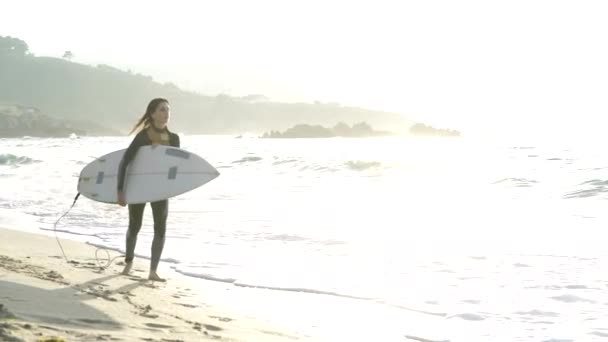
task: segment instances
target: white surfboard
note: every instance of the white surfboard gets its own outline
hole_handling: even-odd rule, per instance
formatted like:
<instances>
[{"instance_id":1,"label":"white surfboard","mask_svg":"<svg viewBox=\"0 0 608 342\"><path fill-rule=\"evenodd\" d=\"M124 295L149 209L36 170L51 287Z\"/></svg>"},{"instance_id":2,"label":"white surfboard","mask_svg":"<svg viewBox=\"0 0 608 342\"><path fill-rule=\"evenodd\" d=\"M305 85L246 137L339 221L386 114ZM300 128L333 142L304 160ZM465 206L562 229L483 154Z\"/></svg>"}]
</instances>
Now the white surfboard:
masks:
<instances>
[{"instance_id":1,"label":"white surfboard","mask_svg":"<svg viewBox=\"0 0 608 342\"><path fill-rule=\"evenodd\" d=\"M179 148L162 145L153 146L147 145L139 148L134 158L127 167L123 190L128 204L151 202L167 199L184 193L194 189L218 177L219 173L214 167L198 155ZM98 158L84 167L80 174L78 184L78 192L84 196L93 200L106 203L117 203L117 177L119 165L126 150L122 149L108 154Z\"/></svg>"}]
</instances>

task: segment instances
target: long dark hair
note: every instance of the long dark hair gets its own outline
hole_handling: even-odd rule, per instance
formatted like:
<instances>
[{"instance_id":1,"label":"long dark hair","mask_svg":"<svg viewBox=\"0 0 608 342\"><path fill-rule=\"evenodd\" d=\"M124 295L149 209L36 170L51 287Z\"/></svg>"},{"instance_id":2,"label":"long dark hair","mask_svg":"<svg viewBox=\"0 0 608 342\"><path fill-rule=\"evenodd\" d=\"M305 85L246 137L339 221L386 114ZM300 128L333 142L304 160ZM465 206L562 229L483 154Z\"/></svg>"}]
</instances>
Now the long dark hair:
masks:
<instances>
[{"instance_id":1,"label":"long dark hair","mask_svg":"<svg viewBox=\"0 0 608 342\"><path fill-rule=\"evenodd\" d=\"M169 103L169 101L163 98L156 98L151 100L148 105L145 114L139 119L137 123L130 132L130 134L141 129L145 129L152 124L152 119L151 115L155 112L158 106L162 103Z\"/></svg>"}]
</instances>

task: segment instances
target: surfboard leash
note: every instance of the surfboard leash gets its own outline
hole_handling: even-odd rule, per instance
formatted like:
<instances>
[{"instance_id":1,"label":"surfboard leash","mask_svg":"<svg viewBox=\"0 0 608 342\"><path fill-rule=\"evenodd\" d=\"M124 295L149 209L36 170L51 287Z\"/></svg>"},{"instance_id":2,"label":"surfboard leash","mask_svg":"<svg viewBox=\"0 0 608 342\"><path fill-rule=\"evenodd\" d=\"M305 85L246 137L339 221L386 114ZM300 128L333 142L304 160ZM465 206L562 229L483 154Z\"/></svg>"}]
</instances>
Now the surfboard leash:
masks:
<instances>
[{"instance_id":1,"label":"surfboard leash","mask_svg":"<svg viewBox=\"0 0 608 342\"><path fill-rule=\"evenodd\" d=\"M69 265L71 263L70 262L65 253L65 252L57 235L57 225L62 218L66 216L69 212L75 205L80 195L78 192L74 199L72 204L68 210L62 215L58 218L58 219L54 224L54 229L53 227L55 237L58 244L60 248L64 258Z\"/></svg>"},{"instance_id":2,"label":"surfboard leash","mask_svg":"<svg viewBox=\"0 0 608 342\"><path fill-rule=\"evenodd\" d=\"M110 258L110 254L107 249L102 247L98 247L95 252L95 256L97 264L101 270L105 271L117 258L123 257L126 255L119 255L113 258ZM73 262L69 260L67 256L57 235L57 226L61 219L67 215L75 205L81 193L77 193L70 208L62 215L60 216L54 224L54 228L53 229L56 240L61 250L63 256L67 263L73 267L75 267ZM105 266L102 266L98 254L100 250L106 251L107 255L107 262Z\"/></svg>"}]
</instances>

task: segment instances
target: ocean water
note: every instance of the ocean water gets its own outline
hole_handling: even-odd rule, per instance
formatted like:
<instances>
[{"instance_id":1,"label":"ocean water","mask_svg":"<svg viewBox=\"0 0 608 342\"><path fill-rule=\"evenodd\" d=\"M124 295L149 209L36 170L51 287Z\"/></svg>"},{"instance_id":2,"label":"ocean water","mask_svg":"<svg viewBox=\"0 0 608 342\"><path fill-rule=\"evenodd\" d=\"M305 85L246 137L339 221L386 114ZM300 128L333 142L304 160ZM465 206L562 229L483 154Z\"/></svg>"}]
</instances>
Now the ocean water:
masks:
<instances>
[{"instance_id":1,"label":"ocean water","mask_svg":"<svg viewBox=\"0 0 608 342\"><path fill-rule=\"evenodd\" d=\"M220 171L220 177L200 188L172 199L162 266L192 277L287 293L334 297L346 302L389 310L394 340L505 341L573 341L608 340L608 257L607 238L608 155L599 144L557 144L487 143L462 139L419 139L398 137L361 139L277 139L237 138L230 136L182 136L182 147L201 155ZM23 228L52 235L53 224L73 203L79 171L96 157L127 146L131 137L86 137L75 139L42 139L25 137L21 139L0 139L0 213L25 215L35 223ZM123 251L128 211L120 206L98 203L82 197L57 226L61 236ZM135 254L147 258L153 234L151 209L148 205ZM436 327L429 336L413 331L412 320L432 318Z\"/></svg>"}]
</instances>

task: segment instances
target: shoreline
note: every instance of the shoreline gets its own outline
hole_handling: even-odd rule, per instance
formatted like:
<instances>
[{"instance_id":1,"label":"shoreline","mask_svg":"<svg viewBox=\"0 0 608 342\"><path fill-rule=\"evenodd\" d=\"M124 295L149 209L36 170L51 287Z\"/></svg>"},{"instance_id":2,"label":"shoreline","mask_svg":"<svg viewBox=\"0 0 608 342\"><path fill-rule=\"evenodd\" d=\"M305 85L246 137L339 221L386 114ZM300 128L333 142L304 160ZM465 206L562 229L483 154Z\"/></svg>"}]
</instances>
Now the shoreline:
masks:
<instances>
[{"instance_id":1,"label":"shoreline","mask_svg":"<svg viewBox=\"0 0 608 342\"><path fill-rule=\"evenodd\" d=\"M337 341L402 341L414 340L445 341L445 318L435 314L387 306L371 301L294 291L279 291L261 288L236 286L232 284L186 276L161 263L159 273L168 282L153 282L146 279L149 260L136 257L130 276L121 276L123 262L119 258L108 268L102 271L95 260L95 246L79 241L59 239L70 261L66 262L54 237L18 230L0 221L0 290L0 340L13 342L46 340L55 337L70 341L137 341L164 342L217 340L234 342ZM110 258L121 254L110 250Z\"/></svg>"},{"instance_id":2,"label":"shoreline","mask_svg":"<svg viewBox=\"0 0 608 342\"><path fill-rule=\"evenodd\" d=\"M61 239L62 246L69 250L70 264L66 262L53 238L43 235L0 227L0 294L0 340L15 341L31 341L43 338L57 337L69 341L111 340L184 341L211 339L226 341L283 341L306 340L306 337L283 328L278 328L267 321L239 313L221 306L222 301L230 302L227 298L222 299L220 294L224 292L224 297L237 290L221 284L195 283L167 267L163 267L162 274L168 282L153 282L146 279L148 261L136 259L131 275L127 276L120 275L122 261L115 262L105 270L100 270L95 261L95 247L76 241ZM214 301L205 301L205 296L214 296ZM110 252L112 257L118 256L116 252Z\"/></svg>"}]
</instances>

